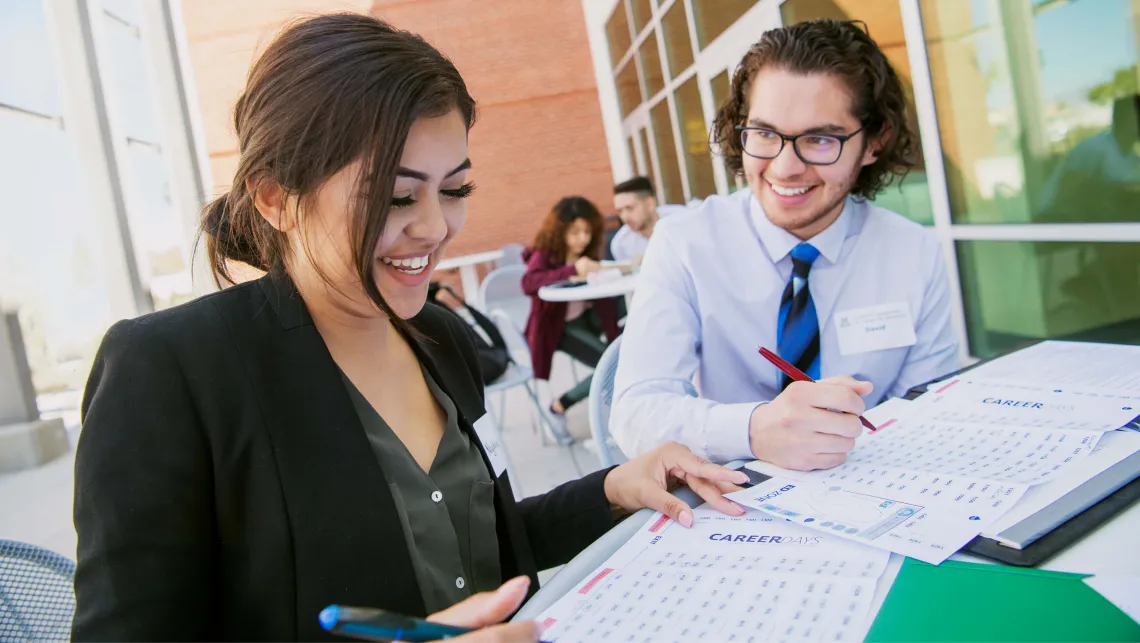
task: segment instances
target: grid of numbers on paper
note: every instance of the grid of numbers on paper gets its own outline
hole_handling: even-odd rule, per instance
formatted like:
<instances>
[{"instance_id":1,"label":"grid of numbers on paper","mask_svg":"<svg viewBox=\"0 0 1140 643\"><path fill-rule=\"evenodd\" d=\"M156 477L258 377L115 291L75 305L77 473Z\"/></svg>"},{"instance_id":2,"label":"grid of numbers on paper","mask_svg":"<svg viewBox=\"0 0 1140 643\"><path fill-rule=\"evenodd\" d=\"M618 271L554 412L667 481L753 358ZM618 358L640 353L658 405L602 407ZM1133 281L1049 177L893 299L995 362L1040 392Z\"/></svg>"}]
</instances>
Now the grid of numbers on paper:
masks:
<instances>
[{"instance_id":1,"label":"grid of numbers on paper","mask_svg":"<svg viewBox=\"0 0 1140 643\"><path fill-rule=\"evenodd\" d=\"M847 491L864 493L885 499L892 493L907 491L907 497L920 504L927 502L946 502L962 506L981 505L996 512L995 517L1005 511L1001 507L1010 499L1016 500L1021 496L1015 492L1020 486L1014 483L1007 484L934 473L903 471L898 469L848 462L836 468L812 474L819 480L841 482Z\"/></svg>"},{"instance_id":2,"label":"grid of numbers on paper","mask_svg":"<svg viewBox=\"0 0 1140 643\"><path fill-rule=\"evenodd\" d=\"M769 572L776 566L796 565L792 559L774 559L771 564L762 557L724 557L698 562L699 556L668 552L659 558L645 560L613 575L597 587L573 615L548 634L559 643L582 641L660 642L681 641L797 641L842 640L868 611L875 580L859 580L826 573L824 565L818 565L818 576ZM751 570L733 566L751 563Z\"/></svg>"},{"instance_id":3,"label":"grid of numbers on paper","mask_svg":"<svg viewBox=\"0 0 1140 643\"><path fill-rule=\"evenodd\" d=\"M849 461L888 467L935 472L950 476L968 476L999 480L1022 481L1038 480L1054 473L1088 449L1089 439L1060 430L1038 431L1019 430L977 425L957 426L934 422L923 422L899 426L891 435L862 444L849 454Z\"/></svg>"}]
</instances>

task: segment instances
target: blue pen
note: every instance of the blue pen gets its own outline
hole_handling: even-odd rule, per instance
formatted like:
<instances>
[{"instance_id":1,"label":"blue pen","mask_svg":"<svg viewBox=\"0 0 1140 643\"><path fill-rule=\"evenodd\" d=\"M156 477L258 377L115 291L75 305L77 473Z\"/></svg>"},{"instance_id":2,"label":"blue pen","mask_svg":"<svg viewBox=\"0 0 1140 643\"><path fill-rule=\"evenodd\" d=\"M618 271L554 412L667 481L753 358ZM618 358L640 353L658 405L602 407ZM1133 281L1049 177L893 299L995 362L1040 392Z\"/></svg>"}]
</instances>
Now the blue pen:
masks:
<instances>
[{"instance_id":1,"label":"blue pen","mask_svg":"<svg viewBox=\"0 0 1140 643\"><path fill-rule=\"evenodd\" d=\"M418 618L385 611L378 609L331 605L322 610L319 616L319 621L325 630L333 633L366 640L377 641L424 642L453 638L473 631L469 629L431 622Z\"/></svg>"}]
</instances>

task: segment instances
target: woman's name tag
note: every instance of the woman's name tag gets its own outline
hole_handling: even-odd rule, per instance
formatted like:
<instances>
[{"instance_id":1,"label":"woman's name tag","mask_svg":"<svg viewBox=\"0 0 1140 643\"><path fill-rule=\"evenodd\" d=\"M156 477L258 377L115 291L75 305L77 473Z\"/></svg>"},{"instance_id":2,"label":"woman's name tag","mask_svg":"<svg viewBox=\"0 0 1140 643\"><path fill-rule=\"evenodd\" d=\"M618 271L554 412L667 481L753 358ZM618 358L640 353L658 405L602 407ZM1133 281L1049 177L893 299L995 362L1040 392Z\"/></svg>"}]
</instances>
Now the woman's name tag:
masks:
<instances>
[{"instance_id":1,"label":"woman's name tag","mask_svg":"<svg viewBox=\"0 0 1140 643\"><path fill-rule=\"evenodd\" d=\"M503 444L499 430L489 414L485 413L474 423L473 427L491 464L495 478L499 478L506 469L507 456L505 444Z\"/></svg>"}]
</instances>

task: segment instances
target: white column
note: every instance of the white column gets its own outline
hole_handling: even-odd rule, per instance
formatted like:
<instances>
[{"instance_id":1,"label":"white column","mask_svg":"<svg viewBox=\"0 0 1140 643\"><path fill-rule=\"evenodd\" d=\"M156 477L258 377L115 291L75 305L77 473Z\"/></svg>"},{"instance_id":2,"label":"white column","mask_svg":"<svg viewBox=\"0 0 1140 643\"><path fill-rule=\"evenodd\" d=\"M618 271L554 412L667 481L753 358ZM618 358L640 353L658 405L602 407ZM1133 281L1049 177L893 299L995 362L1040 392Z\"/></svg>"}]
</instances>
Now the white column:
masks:
<instances>
[{"instance_id":1,"label":"white column","mask_svg":"<svg viewBox=\"0 0 1140 643\"><path fill-rule=\"evenodd\" d=\"M607 20L618 2L623 0L582 0L586 30L590 48L598 95L613 177L615 182L627 179L636 174L635 159L630 159L622 128L622 121L612 69L610 65L609 47L605 28Z\"/></svg>"},{"instance_id":2,"label":"white column","mask_svg":"<svg viewBox=\"0 0 1140 643\"><path fill-rule=\"evenodd\" d=\"M971 362L955 244L953 236L951 210L933 88L923 29L919 0L899 0L904 29L923 153L933 213L934 229L941 245L950 284L952 321L959 341L959 363Z\"/></svg>"}]
</instances>

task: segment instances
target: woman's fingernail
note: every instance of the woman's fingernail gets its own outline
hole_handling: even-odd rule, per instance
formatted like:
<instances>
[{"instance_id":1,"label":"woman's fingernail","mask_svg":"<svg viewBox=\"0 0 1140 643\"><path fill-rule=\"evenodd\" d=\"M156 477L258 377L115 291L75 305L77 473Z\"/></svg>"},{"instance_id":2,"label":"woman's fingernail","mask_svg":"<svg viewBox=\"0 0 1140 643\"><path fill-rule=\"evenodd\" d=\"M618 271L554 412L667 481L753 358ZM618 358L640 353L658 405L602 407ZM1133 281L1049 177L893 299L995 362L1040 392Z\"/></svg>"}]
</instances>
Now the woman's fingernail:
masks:
<instances>
[{"instance_id":1,"label":"woman's fingernail","mask_svg":"<svg viewBox=\"0 0 1140 643\"><path fill-rule=\"evenodd\" d=\"M731 503L739 510L741 515L747 513L747 509L743 506L738 503L734 502Z\"/></svg>"},{"instance_id":2,"label":"woman's fingernail","mask_svg":"<svg viewBox=\"0 0 1140 643\"><path fill-rule=\"evenodd\" d=\"M691 527L693 523L693 514L688 510L684 510L680 515L678 521L683 526L687 528Z\"/></svg>"},{"instance_id":3,"label":"woman's fingernail","mask_svg":"<svg viewBox=\"0 0 1140 643\"><path fill-rule=\"evenodd\" d=\"M511 580L504 584L503 589L514 592L519 589L528 587L530 582L530 578L526 576L520 576Z\"/></svg>"},{"instance_id":4,"label":"woman's fingernail","mask_svg":"<svg viewBox=\"0 0 1140 643\"><path fill-rule=\"evenodd\" d=\"M749 481L749 476L745 472L741 471L737 471L737 475L736 478L739 483L744 483Z\"/></svg>"}]
</instances>

